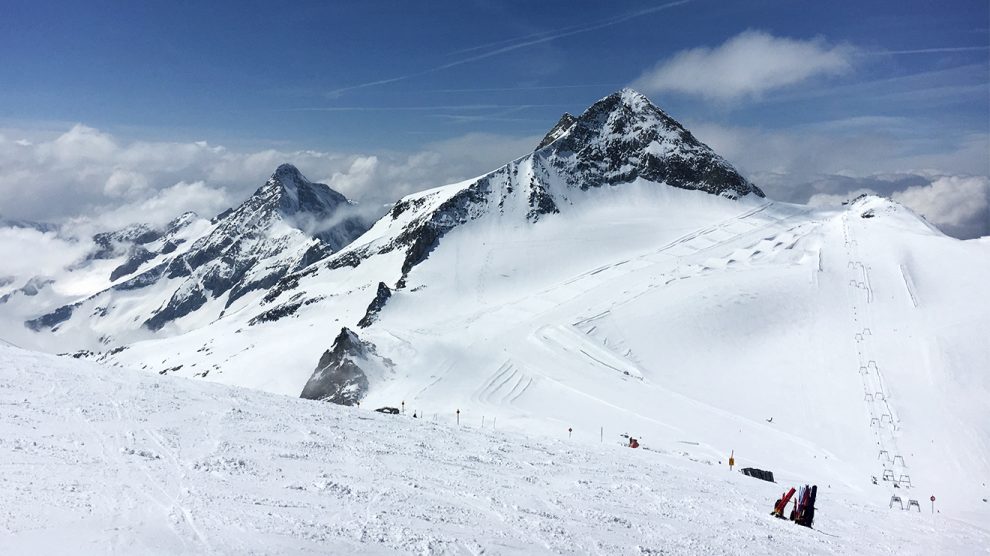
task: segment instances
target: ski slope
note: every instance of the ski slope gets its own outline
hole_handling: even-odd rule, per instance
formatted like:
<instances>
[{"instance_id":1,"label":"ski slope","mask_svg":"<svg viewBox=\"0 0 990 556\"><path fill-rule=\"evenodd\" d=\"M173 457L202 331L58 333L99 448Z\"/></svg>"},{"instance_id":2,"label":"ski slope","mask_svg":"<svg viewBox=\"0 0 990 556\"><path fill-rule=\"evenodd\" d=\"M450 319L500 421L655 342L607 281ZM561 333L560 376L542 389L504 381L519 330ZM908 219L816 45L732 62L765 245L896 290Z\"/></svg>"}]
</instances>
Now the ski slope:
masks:
<instances>
[{"instance_id":1,"label":"ski slope","mask_svg":"<svg viewBox=\"0 0 990 556\"><path fill-rule=\"evenodd\" d=\"M987 405L990 368L985 332L990 321L990 301L980 284L990 276L990 255L982 245L954 240L934 232L904 208L879 199L866 199L844 212L820 212L779 204L760 204L644 250L632 240L596 253L592 241L575 241L589 270L577 273L553 262L557 251L542 247L540 241L509 243L503 230L458 244L457 237L409 280L410 290L424 285L423 291L399 296L364 337L413 370L373 391L368 403L381 404L400 399L415 407L444 413L465 405L526 429L552 434L572 426L586 440L617 429L668 447L687 444L691 452L708 460L724 459L732 449L748 465L772 469L784 478L806 476L864 491L883 504L895 493L926 499L933 493L975 524L990 519L985 479L990 473L990 412ZM477 280L452 276L448 269L480 267ZM459 291L464 302L447 301L451 291ZM860 215L871 208L879 214L866 220ZM435 317L426 307L448 307ZM636 235L619 225L627 238Z\"/></svg>"},{"instance_id":2,"label":"ski slope","mask_svg":"<svg viewBox=\"0 0 990 556\"><path fill-rule=\"evenodd\" d=\"M630 433L651 448L715 466L734 452L738 464L772 470L781 483L814 483L841 490L888 512L891 496L924 501L935 494L947 516L974 524L990 523L990 345L986 342L990 321L990 242L949 239L899 204L875 197L861 198L835 210L770 201L718 155L640 93L625 89L598 101L577 117L566 115L533 152L477 178L405 196L369 230L339 251L287 274L265 291L241 298L215 320L191 322L179 335L110 346L90 359L160 375L194 378L299 397L315 374L314 392L348 392L367 407L398 406L432 417L463 415L473 425L496 420L501 430L555 439L570 430L571 441L588 447Z\"/></svg>"},{"instance_id":3,"label":"ski slope","mask_svg":"<svg viewBox=\"0 0 990 556\"><path fill-rule=\"evenodd\" d=\"M448 419L414 419L197 381L105 367L0 345L0 485L4 493L0 513L0 546L5 554L148 554L397 553L498 554L588 553L595 554L875 554L908 553L961 554L985 552L990 544L990 531L941 514L889 511L853 487L820 484L814 531L768 515L783 486L753 479L671 449L630 450L613 441L590 443L563 435L540 438L478 425L475 412L464 412L460 426Z\"/></svg>"},{"instance_id":4,"label":"ski slope","mask_svg":"<svg viewBox=\"0 0 990 556\"><path fill-rule=\"evenodd\" d=\"M989 521L990 429L987 330L990 300L982 286L990 275L990 253L985 242L954 240L934 231L906 208L878 198L863 199L841 210L818 210L753 198L734 200L640 182L613 189L587 192L565 212L528 225L505 213L487 215L451 231L427 260L410 271L405 289L396 290L372 327L356 328L380 280L397 281L401 259L394 252L372 257L356 267L318 269L289 294L315 300L287 319L254 325L249 322L262 308L251 308L175 339L135 344L106 358L118 364L296 395L342 325L353 329L395 365L375 367L365 405L400 405L429 414L451 415L459 409L516 431L551 436L573 428L575 441L594 443L603 435L633 434L660 449L683 451L704 462L724 460L733 449L739 463L773 470L783 481L814 481L854 489L885 508L892 494L923 500L935 494L956 517L978 523ZM389 231L378 225L345 252L367 242L386 242Z\"/></svg>"}]
</instances>

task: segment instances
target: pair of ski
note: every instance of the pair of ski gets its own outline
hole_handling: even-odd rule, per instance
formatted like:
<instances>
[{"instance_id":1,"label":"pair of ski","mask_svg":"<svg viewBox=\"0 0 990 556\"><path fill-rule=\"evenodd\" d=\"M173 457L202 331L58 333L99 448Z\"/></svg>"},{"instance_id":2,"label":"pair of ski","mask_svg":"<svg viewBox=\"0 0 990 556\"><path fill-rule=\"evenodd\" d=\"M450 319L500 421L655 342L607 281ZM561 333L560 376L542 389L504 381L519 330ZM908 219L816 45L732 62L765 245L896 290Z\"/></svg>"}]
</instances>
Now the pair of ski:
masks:
<instances>
[{"instance_id":1,"label":"pair of ski","mask_svg":"<svg viewBox=\"0 0 990 556\"><path fill-rule=\"evenodd\" d=\"M814 516L814 506L817 494L817 484L810 488L806 485L801 487L800 493L795 501L795 508L790 514L789 518L796 523L810 528L813 522ZM779 518L784 519L784 512L796 491L794 487L787 492L776 502L772 515Z\"/></svg>"}]
</instances>

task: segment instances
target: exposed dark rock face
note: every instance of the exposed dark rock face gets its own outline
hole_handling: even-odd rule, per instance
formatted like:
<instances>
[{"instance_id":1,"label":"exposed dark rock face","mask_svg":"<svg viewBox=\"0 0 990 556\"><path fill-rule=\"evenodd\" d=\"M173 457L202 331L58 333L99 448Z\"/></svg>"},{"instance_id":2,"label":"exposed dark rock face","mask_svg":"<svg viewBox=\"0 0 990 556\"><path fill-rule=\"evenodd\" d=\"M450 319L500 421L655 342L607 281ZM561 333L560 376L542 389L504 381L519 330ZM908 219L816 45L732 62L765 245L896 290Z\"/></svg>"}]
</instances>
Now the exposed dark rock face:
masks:
<instances>
[{"instance_id":1,"label":"exposed dark rock face","mask_svg":"<svg viewBox=\"0 0 990 556\"><path fill-rule=\"evenodd\" d=\"M157 310L152 317L145 321L145 326L152 330L160 330L167 323L187 315L203 306L209 300L202 290L197 288L187 292L185 291L176 292L166 305Z\"/></svg>"},{"instance_id":2,"label":"exposed dark rock face","mask_svg":"<svg viewBox=\"0 0 990 556\"><path fill-rule=\"evenodd\" d=\"M364 342L354 333L345 327L341 331L335 340L331 349L324 352L314 372L301 393L301 398L325 401L342 405L356 405L367 392L369 384L366 372L361 368L360 363L367 360L374 350L373 346Z\"/></svg>"},{"instance_id":3,"label":"exposed dark rock face","mask_svg":"<svg viewBox=\"0 0 990 556\"><path fill-rule=\"evenodd\" d=\"M358 326L365 329L376 321L379 313L391 296L392 292L385 283L379 281L376 296L369 305L363 318L358 322Z\"/></svg>"},{"instance_id":4,"label":"exposed dark rock face","mask_svg":"<svg viewBox=\"0 0 990 556\"><path fill-rule=\"evenodd\" d=\"M537 146L536 150L541 149L558 139L571 129L577 120L575 117L568 113L564 113L558 122L546 135Z\"/></svg>"},{"instance_id":5,"label":"exposed dark rock face","mask_svg":"<svg viewBox=\"0 0 990 556\"><path fill-rule=\"evenodd\" d=\"M35 331L39 331L43 329L54 329L60 324L71 318L74 309L78 304L63 306L50 313L34 319L24 322L27 327Z\"/></svg>"},{"instance_id":6,"label":"exposed dark rock face","mask_svg":"<svg viewBox=\"0 0 990 556\"><path fill-rule=\"evenodd\" d=\"M234 211L234 207L229 207L231 208L226 209L211 219L211 224L215 224L230 215Z\"/></svg>"},{"instance_id":7,"label":"exposed dark rock face","mask_svg":"<svg viewBox=\"0 0 990 556\"><path fill-rule=\"evenodd\" d=\"M134 277L113 286L111 289L117 291L126 291L139 289L153 284L159 280L163 275L168 263L164 262Z\"/></svg>"},{"instance_id":8,"label":"exposed dark rock face","mask_svg":"<svg viewBox=\"0 0 990 556\"><path fill-rule=\"evenodd\" d=\"M131 246L142 245L156 241L160 238L178 221L183 217L174 221L164 230L155 229L147 224L133 224L116 231L99 233L93 236L93 240L96 246L95 250L86 258L91 259L108 259L126 253Z\"/></svg>"},{"instance_id":9,"label":"exposed dark rock face","mask_svg":"<svg viewBox=\"0 0 990 556\"><path fill-rule=\"evenodd\" d=\"M529 205L530 209L527 215L529 220L535 222L542 216L548 214L555 214L560 212L554 199L552 194L538 181L534 178L530 182Z\"/></svg>"},{"instance_id":10,"label":"exposed dark rock face","mask_svg":"<svg viewBox=\"0 0 990 556\"><path fill-rule=\"evenodd\" d=\"M302 293L298 293L289 300L252 318L249 322L249 326L253 326L261 323L270 322L274 322L293 315L303 306L318 302L325 298L321 296L305 299Z\"/></svg>"},{"instance_id":11,"label":"exposed dark rock face","mask_svg":"<svg viewBox=\"0 0 990 556\"><path fill-rule=\"evenodd\" d=\"M706 145L699 141L679 123L639 93L628 89L623 89L595 103L563 131L551 131L538 148L536 155L543 158L573 185L584 189L633 181L638 178L686 189L694 189L734 198L752 193L763 198L763 192L743 177L727 162Z\"/></svg>"},{"instance_id":12,"label":"exposed dark rock face","mask_svg":"<svg viewBox=\"0 0 990 556\"><path fill-rule=\"evenodd\" d=\"M134 273L141 265L155 257L155 255L143 247L135 244L130 250L127 260L112 271L110 277L111 281L115 281L124 276Z\"/></svg>"},{"instance_id":13,"label":"exposed dark rock face","mask_svg":"<svg viewBox=\"0 0 990 556\"><path fill-rule=\"evenodd\" d=\"M441 204L436 210L425 215L398 235L391 245L382 250L383 252L405 247L406 255L401 269L402 276L395 287L404 288L406 278L411 269L426 259L444 235L456 227L469 221L483 213L483 206L490 191L491 180L487 177L479 180Z\"/></svg>"},{"instance_id":14,"label":"exposed dark rock face","mask_svg":"<svg viewBox=\"0 0 990 556\"><path fill-rule=\"evenodd\" d=\"M161 254L170 254L176 250L178 246L182 242L181 240L177 241L173 241L169 240L164 243L160 251Z\"/></svg>"}]
</instances>

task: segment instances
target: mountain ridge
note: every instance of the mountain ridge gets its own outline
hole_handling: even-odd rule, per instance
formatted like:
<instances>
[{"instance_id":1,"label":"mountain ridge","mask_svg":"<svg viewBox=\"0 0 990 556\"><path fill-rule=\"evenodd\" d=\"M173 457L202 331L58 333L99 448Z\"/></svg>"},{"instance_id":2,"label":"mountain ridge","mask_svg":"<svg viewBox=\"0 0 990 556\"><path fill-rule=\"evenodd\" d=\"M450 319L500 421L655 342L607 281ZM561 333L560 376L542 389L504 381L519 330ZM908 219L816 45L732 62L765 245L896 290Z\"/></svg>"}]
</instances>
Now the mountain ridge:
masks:
<instances>
[{"instance_id":1,"label":"mountain ridge","mask_svg":"<svg viewBox=\"0 0 990 556\"><path fill-rule=\"evenodd\" d=\"M144 328L156 333L168 325L222 299L216 319L247 293L267 289L287 273L303 267L332 253L363 233L367 226L353 210L355 204L327 186L308 181L294 165L281 164L269 179L241 204L218 215L202 235L177 242L170 239L193 218L189 215L180 216L161 232L144 225L133 225L119 232L98 234L100 250L91 257L110 257L123 241L131 244L126 261L111 272L111 281L134 275L86 299L63 306L25 323L30 329L57 331L62 324L71 319L75 310L85 304L93 305L97 319L114 312L114 292L133 292L151 287L165 290L154 292L161 300L156 307L149 307L129 318L138 320ZM114 342L111 334L100 342ZM154 250L146 249L154 242Z\"/></svg>"}]
</instances>

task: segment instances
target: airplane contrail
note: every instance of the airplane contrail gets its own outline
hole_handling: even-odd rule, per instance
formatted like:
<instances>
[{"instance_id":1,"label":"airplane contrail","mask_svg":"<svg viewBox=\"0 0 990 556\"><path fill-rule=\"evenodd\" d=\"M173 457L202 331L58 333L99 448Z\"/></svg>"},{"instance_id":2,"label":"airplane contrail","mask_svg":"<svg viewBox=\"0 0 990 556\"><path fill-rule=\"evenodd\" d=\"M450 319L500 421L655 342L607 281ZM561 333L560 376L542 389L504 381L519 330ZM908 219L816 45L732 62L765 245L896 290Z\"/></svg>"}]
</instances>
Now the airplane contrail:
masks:
<instances>
[{"instance_id":1,"label":"airplane contrail","mask_svg":"<svg viewBox=\"0 0 990 556\"><path fill-rule=\"evenodd\" d=\"M879 55L904 55L917 54L940 53L962 52L973 51L981 51L990 50L990 46L963 46L961 47L946 47L900 50L884 50L878 51L872 54Z\"/></svg>"},{"instance_id":2,"label":"airplane contrail","mask_svg":"<svg viewBox=\"0 0 990 556\"><path fill-rule=\"evenodd\" d=\"M463 58L414 73L338 88L328 92L328 96L335 97L344 92L387 84L429 74L476 61L535 45L549 42L566 37L616 25L634 18L639 17L689 3L694 0L679 0L633 12L595 23L578 26L565 27L557 30L527 35L513 40L517 42L475 55ZM485 47L475 47L461 51L466 52ZM502 44L505 40L489 44L493 45Z\"/></svg>"}]
</instances>

